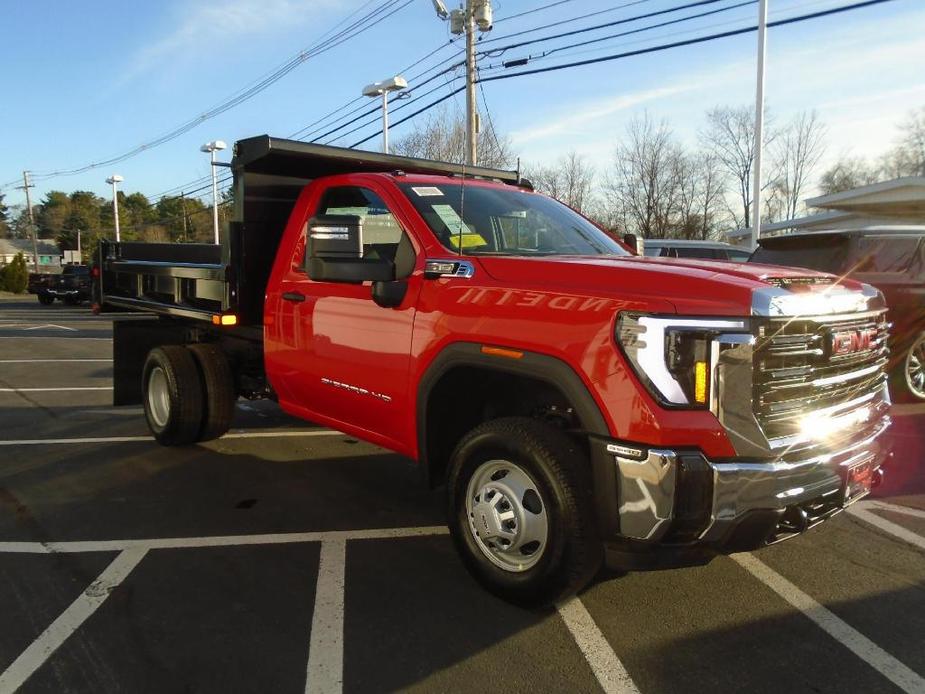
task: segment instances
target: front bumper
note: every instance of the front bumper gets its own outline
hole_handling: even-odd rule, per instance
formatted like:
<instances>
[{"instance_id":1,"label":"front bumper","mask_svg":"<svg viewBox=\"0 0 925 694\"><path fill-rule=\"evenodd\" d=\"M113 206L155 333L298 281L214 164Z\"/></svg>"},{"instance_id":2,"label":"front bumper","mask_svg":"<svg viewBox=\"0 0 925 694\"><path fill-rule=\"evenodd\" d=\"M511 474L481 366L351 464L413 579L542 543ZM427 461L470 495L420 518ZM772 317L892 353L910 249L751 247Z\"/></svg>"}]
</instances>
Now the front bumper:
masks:
<instances>
[{"instance_id":1,"label":"front bumper","mask_svg":"<svg viewBox=\"0 0 925 694\"><path fill-rule=\"evenodd\" d=\"M880 438L890 423L885 416L865 437L837 450L818 453L800 460L779 459L765 460L709 460L699 451L651 449L618 442L605 442L606 449L616 468L617 501L619 521L617 538L644 547L656 545L700 545L722 551L743 551L791 537L830 517L864 495L851 493L847 483L849 470L864 467L876 481L888 454Z\"/></svg>"}]
</instances>

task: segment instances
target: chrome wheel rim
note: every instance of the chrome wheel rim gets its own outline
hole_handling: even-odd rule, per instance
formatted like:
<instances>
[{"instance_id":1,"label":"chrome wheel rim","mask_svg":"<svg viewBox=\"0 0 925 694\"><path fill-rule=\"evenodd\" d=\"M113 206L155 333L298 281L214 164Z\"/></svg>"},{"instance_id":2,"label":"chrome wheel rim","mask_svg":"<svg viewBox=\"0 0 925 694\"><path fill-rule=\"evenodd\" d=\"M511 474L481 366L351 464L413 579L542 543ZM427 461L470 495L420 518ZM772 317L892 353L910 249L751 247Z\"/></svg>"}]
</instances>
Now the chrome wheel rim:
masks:
<instances>
[{"instance_id":1,"label":"chrome wheel rim","mask_svg":"<svg viewBox=\"0 0 925 694\"><path fill-rule=\"evenodd\" d=\"M166 426L169 420L170 408L169 388L167 376L161 367L155 366L149 374L147 395L148 409L152 419L157 426L162 428Z\"/></svg>"},{"instance_id":2,"label":"chrome wheel rim","mask_svg":"<svg viewBox=\"0 0 925 694\"><path fill-rule=\"evenodd\" d=\"M925 334L922 334L912 346L907 354L906 359L905 372L907 385L911 392L917 397L921 399L925 399Z\"/></svg>"},{"instance_id":3,"label":"chrome wheel rim","mask_svg":"<svg viewBox=\"0 0 925 694\"><path fill-rule=\"evenodd\" d=\"M528 473L516 464L505 460L492 460L479 465L466 487L466 510L469 529L475 543L486 558L501 569L512 572L523 572L534 566L545 552L548 535L548 517L545 503L537 485Z\"/></svg>"}]
</instances>

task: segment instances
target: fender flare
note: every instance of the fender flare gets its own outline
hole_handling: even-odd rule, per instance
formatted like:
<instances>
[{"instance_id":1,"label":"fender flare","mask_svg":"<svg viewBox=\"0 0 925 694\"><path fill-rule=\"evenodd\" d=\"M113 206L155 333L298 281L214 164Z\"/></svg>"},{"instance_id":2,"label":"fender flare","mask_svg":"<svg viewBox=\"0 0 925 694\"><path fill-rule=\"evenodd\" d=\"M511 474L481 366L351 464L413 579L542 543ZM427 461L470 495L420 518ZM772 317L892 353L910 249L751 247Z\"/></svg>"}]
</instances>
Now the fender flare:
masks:
<instances>
[{"instance_id":1,"label":"fender flare","mask_svg":"<svg viewBox=\"0 0 925 694\"><path fill-rule=\"evenodd\" d=\"M418 382L416 416L418 455L421 472L428 486L435 486L430 474L431 464L427 448L427 416L430 395L434 387L447 372L461 366L481 368L533 378L549 384L560 390L574 408L583 430L589 441L589 454L593 484L592 492L602 536L611 535L619 530L616 464L612 456L606 453L606 442L612 438L602 411L584 382L575 370L566 362L554 356L523 350L523 358L507 359L482 353L482 343L456 342L445 347L431 362Z\"/></svg>"}]
</instances>

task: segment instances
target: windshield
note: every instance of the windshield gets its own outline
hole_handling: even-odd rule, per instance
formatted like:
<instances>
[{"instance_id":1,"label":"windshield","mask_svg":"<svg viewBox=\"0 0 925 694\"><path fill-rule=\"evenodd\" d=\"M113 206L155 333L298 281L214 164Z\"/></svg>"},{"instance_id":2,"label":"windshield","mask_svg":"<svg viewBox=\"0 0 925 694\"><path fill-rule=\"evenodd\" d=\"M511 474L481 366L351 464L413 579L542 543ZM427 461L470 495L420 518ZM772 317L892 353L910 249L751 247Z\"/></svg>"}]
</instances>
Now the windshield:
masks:
<instances>
[{"instance_id":1,"label":"windshield","mask_svg":"<svg viewBox=\"0 0 925 694\"><path fill-rule=\"evenodd\" d=\"M785 266L791 266L838 274L844 266L846 257L847 243L843 236L819 236L787 239L786 243L758 247L750 259L751 262Z\"/></svg>"},{"instance_id":2,"label":"windshield","mask_svg":"<svg viewBox=\"0 0 925 694\"><path fill-rule=\"evenodd\" d=\"M587 220L566 206L548 197L515 189L449 183L436 185L404 184L400 187L444 246L454 253L505 255L630 255L624 248Z\"/></svg>"}]
</instances>

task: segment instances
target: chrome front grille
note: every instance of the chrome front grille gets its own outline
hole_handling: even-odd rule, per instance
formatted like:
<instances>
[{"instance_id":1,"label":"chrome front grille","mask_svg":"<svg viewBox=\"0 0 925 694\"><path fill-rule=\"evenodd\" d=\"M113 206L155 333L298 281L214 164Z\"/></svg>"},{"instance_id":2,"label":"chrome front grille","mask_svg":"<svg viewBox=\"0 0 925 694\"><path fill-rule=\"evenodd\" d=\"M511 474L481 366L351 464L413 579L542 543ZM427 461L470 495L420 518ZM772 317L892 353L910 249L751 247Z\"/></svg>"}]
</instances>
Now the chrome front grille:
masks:
<instances>
[{"instance_id":1,"label":"chrome front grille","mask_svg":"<svg viewBox=\"0 0 925 694\"><path fill-rule=\"evenodd\" d=\"M884 311L848 315L789 318L766 318L758 325L754 353L754 404L756 420L773 449L802 450L819 446L819 439L813 437L812 424L828 418L841 418L846 426L828 444L839 445L876 427L888 407L885 391L888 328Z\"/></svg>"}]
</instances>

